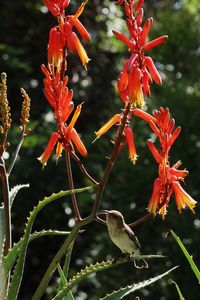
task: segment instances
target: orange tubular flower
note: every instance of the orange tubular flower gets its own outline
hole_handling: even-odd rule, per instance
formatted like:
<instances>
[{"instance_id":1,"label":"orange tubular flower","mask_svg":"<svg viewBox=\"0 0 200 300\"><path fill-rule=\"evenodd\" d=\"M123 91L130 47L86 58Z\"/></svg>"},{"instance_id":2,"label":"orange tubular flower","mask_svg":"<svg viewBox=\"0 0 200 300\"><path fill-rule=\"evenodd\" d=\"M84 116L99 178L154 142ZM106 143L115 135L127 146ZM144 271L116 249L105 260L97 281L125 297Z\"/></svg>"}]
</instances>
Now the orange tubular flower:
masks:
<instances>
[{"instance_id":1,"label":"orange tubular flower","mask_svg":"<svg viewBox=\"0 0 200 300\"><path fill-rule=\"evenodd\" d=\"M148 143L149 148L158 164L158 178L155 180L152 195L149 202L148 207L148 211L154 214L159 213L164 218L167 211L167 206L173 193L175 197L177 208L180 211L187 206L194 212L196 201L184 191L180 184L188 174L188 170L182 170L178 169L182 163L179 161L170 168L169 153L171 147L179 135L181 130L180 126L174 129L175 123L174 119L171 119L168 107L165 109L161 107L159 111L154 111L153 116L139 109L135 109L133 113L137 116L143 119L149 123L150 127L158 138L160 143L161 149L158 151L153 142L149 140Z\"/></svg>"},{"instance_id":2,"label":"orange tubular flower","mask_svg":"<svg viewBox=\"0 0 200 300\"><path fill-rule=\"evenodd\" d=\"M44 152L43 153L38 159L42 164L44 166L46 165L48 160L52 153L56 144L58 141L59 137L58 133L56 133L54 132L51 136L49 140L48 144Z\"/></svg>"},{"instance_id":3,"label":"orange tubular flower","mask_svg":"<svg viewBox=\"0 0 200 300\"><path fill-rule=\"evenodd\" d=\"M58 26L56 26L50 30L48 50L48 61L56 67L60 69L61 67L61 63L64 61L66 53L66 47L72 54L75 50L79 56L84 67L86 68L86 66L89 61L89 59L85 50L78 37L74 31L73 33L73 28L75 28L84 40L90 42L90 35L86 29L83 25L78 19L82 13L84 9L86 3L84 1L79 7L74 15L69 15L65 16L65 9L69 4L69 0L44 0L44 2L54 16L58 17L59 22Z\"/></svg>"},{"instance_id":4,"label":"orange tubular flower","mask_svg":"<svg viewBox=\"0 0 200 300\"><path fill-rule=\"evenodd\" d=\"M134 141L134 137L132 129L129 127L128 126L125 130L125 134L128 145L129 151L129 157L132 163L135 164L138 156L137 157L136 150Z\"/></svg>"},{"instance_id":5,"label":"orange tubular flower","mask_svg":"<svg viewBox=\"0 0 200 300\"><path fill-rule=\"evenodd\" d=\"M178 208L179 212L187 206L188 206L193 213L194 213L194 209L196 205L197 202L189 195L188 195L177 181L172 181L172 185L175 196L177 208Z\"/></svg>"},{"instance_id":6,"label":"orange tubular flower","mask_svg":"<svg viewBox=\"0 0 200 300\"><path fill-rule=\"evenodd\" d=\"M117 114L115 115L105 124L96 132L95 131L96 137L96 139L94 141L99 138L109 130L112 126L121 121L121 117L120 114Z\"/></svg>"},{"instance_id":7,"label":"orange tubular flower","mask_svg":"<svg viewBox=\"0 0 200 300\"><path fill-rule=\"evenodd\" d=\"M126 103L128 101L134 106L142 108L144 103L143 92L148 96L150 96L150 84L152 84L153 80L158 84L161 84L162 82L160 75L157 70L151 58L145 56L145 51L148 51L157 46L158 46L166 41L168 37L166 36L159 37L152 41L147 42L147 38L151 27L153 22L152 18L147 19L144 23L143 27L141 27L142 22L143 18L143 9L142 7L144 0L138 0L135 5L135 1L131 0L123 1L125 0L118 0L116 4L120 5L124 4L126 16L127 16L127 26L130 34L130 38L117 31L113 31L114 35L128 47L131 53L130 58L125 62L123 71L121 74L117 84L118 91L122 100Z\"/></svg>"},{"instance_id":8,"label":"orange tubular flower","mask_svg":"<svg viewBox=\"0 0 200 300\"><path fill-rule=\"evenodd\" d=\"M58 129L57 133L52 134L50 138L49 142L44 152L39 159L44 166L50 157L55 146L57 143L56 150L56 158L58 159L61 155L63 150L69 151L73 151L73 143L74 143L79 153L83 156L87 156L87 151L85 147L78 134L74 128L76 122L81 112L82 104L77 107L68 125L66 123L69 117L72 113L74 109L74 104L72 100L73 96L73 91L68 89L67 85L68 81L68 77L66 75L61 81L60 76L60 72L58 68L55 70L53 66L49 65L48 68L42 65L42 70L45 75L44 84L45 89L44 93L47 100L54 110L54 114L58 125Z\"/></svg>"},{"instance_id":9,"label":"orange tubular flower","mask_svg":"<svg viewBox=\"0 0 200 300\"><path fill-rule=\"evenodd\" d=\"M84 40L90 42L91 38L90 39L90 35L86 29L83 25L78 19L82 12L83 12L85 5L84 1L78 9L75 14L76 15L69 15L65 17L65 20L63 26L62 25L63 30L63 34L66 40L66 45L68 48L70 52L74 52L75 49L79 56L84 67L86 68L86 66L89 61L89 59L85 50L79 39L76 34L76 33L73 32L73 27L75 27L78 32Z\"/></svg>"}]
</instances>

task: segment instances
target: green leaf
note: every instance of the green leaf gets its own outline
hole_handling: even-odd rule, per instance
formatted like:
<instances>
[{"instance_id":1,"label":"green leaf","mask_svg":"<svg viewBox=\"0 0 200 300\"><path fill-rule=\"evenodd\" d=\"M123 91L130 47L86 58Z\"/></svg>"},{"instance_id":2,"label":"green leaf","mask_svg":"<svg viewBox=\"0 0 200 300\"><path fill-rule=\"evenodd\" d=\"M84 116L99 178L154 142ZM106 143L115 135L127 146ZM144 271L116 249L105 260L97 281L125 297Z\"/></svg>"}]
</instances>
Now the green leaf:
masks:
<instances>
[{"instance_id":1,"label":"green leaf","mask_svg":"<svg viewBox=\"0 0 200 300\"><path fill-rule=\"evenodd\" d=\"M90 275L94 273L108 269L116 266L120 264L128 262L130 260L150 259L155 258L163 258L163 256L157 255L140 255L136 257L132 258L123 255L116 259L107 260L93 264L91 264L83 269L71 278L71 279L52 300L60 300L76 285L81 281L88 277Z\"/></svg>"},{"instance_id":2,"label":"green leaf","mask_svg":"<svg viewBox=\"0 0 200 300\"><path fill-rule=\"evenodd\" d=\"M60 285L60 287L65 286L63 285L67 284L67 280L63 271L59 263L58 266L58 270L60 277L62 285ZM72 293L71 291L66 294L67 300L74 300L74 298Z\"/></svg>"},{"instance_id":3,"label":"green leaf","mask_svg":"<svg viewBox=\"0 0 200 300\"><path fill-rule=\"evenodd\" d=\"M59 293L59 292L62 288L64 286L67 284L67 280L69 269L71 258L71 256L73 249L75 239L71 244L69 248L68 249L65 260L63 270L62 269L60 266L60 263L58 266L58 270L61 280L59 287L57 292ZM72 293L71 291L66 294L67 298L67 300L74 300L74 298Z\"/></svg>"},{"instance_id":4,"label":"green leaf","mask_svg":"<svg viewBox=\"0 0 200 300\"><path fill-rule=\"evenodd\" d=\"M191 255L190 257L190 255L185 247L178 236L171 230L170 231L171 233L174 239L175 239L182 251L189 263L193 271L193 272L198 280L199 284L200 282L200 272L192 257Z\"/></svg>"},{"instance_id":5,"label":"green leaf","mask_svg":"<svg viewBox=\"0 0 200 300\"><path fill-rule=\"evenodd\" d=\"M4 272L4 278L6 278L9 272L14 264L16 260L23 243L23 238L21 238L19 242L14 244L12 248L9 251L7 255L8 256L3 257L2 262L3 260ZM32 233L29 238L29 242L30 242L41 237L47 236L50 235L57 235L61 236L70 234L70 232L66 231L48 230L43 230L41 231ZM0 287L1 289L2 282L0 283Z\"/></svg>"},{"instance_id":6,"label":"green leaf","mask_svg":"<svg viewBox=\"0 0 200 300\"><path fill-rule=\"evenodd\" d=\"M29 188L29 184L23 184L21 185L17 185L12 188L9 193L10 199L10 205L12 208L12 205L17 194L21 189L25 188Z\"/></svg>"},{"instance_id":7,"label":"green leaf","mask_svg":"<svg viewBox=\"0 0 200 300\"><path fill-rule=\"evenodd\" d=\"M8 293L7 300L13 300L17 299L19 290L21 283L23 273L26 254L30 234L31 234L32 227L35 219L40 210L46 206L48 204L58 199L67 195L70 195L72 191L68 190L69 191L60 191L60 192L55 194L55 193L48 197L46 197L41 201L38 204L33 210L30 214L28 221L25 227L24 238L23 236L22 244L15 267L10 284ZM88 190L92 187L85 187L87 188L82 188L73 190L74 193L80 193Z\"/></svg>"},{"instance_id":8,"label":"green leaf","mask_svg":"<svg viewBox=\"0 0 200 300\"><path fill-rule=\"evenodd\" d=\"M173 283L174 283L179 296L180 300L185 300L185 299L182 294L178 285L174 280Z\"/></svg>"},{"instance_id":9,"label":"green leaf","mask_svg":"<svg viewBox=\"0 0 200 300\"><path fill-rule=\"evenodd\" d=\"M171 272L177 268L177 266L169 270L164 273L161 274L152 278L150 278L146 280L145 281L130 285L127 286L119 289L120 290L114 291L110 294L108 294L104 297L99 299L104 300L117 300L122 299L126 296L134 292L135 291L150 285L151 284L161 279L166 276Z\"/></svg>"}]
</instances>

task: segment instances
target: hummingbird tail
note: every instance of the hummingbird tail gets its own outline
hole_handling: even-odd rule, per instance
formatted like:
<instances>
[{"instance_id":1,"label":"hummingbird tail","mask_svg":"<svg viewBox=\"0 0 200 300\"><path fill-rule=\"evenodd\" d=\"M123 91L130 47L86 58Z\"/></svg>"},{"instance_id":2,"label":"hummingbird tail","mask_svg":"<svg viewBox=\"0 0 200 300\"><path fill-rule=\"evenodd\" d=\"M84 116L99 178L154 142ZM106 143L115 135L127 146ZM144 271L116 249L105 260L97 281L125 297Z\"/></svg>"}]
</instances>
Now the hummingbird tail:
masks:
<instances>
[{"instance_id":1,"label":"hummingbird tail","mask_svg":"<svg viewBox=\"0 0 200 300\"><path fill-rule=\"evenodd\" d=\"M147 262L143 259L141 260L134 260L134 264L135 268L140 269L144 268L148 268L149 267Z\"/></svg>"}]
</instances>

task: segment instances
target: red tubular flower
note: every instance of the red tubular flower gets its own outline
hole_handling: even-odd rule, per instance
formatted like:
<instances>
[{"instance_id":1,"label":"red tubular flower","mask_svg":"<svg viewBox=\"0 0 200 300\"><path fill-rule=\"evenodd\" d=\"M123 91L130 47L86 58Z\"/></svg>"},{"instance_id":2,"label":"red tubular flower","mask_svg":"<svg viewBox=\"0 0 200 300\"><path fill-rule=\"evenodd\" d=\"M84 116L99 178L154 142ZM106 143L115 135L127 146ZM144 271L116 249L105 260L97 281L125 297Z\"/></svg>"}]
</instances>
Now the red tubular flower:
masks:
<instances>
[{"instance_id":1,"label":"red tubular flower","mask_svg":"<svg viewBox=\"0 0 200 300\"><path fill-rule=\"evenodd\" d=\"M146 45L145 43L144 50L147 51L148 51L155 47L156 47L165 42L168 38L168 37L169 36L166 35L162 36L153 40L152 41L147 43Z\"/></svg>"},{"instance_id":2,"label":"red tubular flower","mask_svg":"<svg viewBox=\"0 0 200 300\"><path fill-rule=\"evenodd\" d=\"M64 13L64 9L69 5L70 1L71 0L43 0L45 4L53 15L56 17L60 15L63 15Z\"/></svg>"},{"instance_id":3,"label":"red tubular flower","mask_svg":"<svg viewBox=\"0 0 200 300\"><path fill-rule=\"evenodd\" d=\"M63 46L64 48L65 44L64 38L61 31L60 30L59 26L55 26L55 27L51 29L49 35L48 54L48 59L49 63L51 63L59 69L61 68L62 60L63 62L64 57Z\"/></svg>"}]
</instances>

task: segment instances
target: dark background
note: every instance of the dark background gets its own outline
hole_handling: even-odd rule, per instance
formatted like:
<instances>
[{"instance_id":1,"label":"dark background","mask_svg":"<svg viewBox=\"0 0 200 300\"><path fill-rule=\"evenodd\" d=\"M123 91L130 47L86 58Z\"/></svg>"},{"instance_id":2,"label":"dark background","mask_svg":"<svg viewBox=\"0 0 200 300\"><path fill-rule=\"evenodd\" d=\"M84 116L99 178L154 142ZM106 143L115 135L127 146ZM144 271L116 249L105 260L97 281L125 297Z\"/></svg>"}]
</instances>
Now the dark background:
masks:
<instances>
[{"instance_id":1,"label":"dark background","mask_svg":"<svg viewBox=\"0 0 200 300\"><path fill-rule=\"evenodd\" d=\"M32 100L30 129L32 133L25 141L10 180L11 187L20 183L30 183L30 189L20 191L13 206L12 216L14 240L17 241L23 233L23 229L29 212L43 197L57 191L68 188L64 158L60 159L56 166L55 158L49 160L48 165L43 171L37 157L41 155L55 126L50 108L43 95L43 77L40 70L40 65L46 62L46 51L49 29L55 25L55 19L47 12L41 1L3 0L1 4L0 41L0 71L8 74L8 93L12 112L13 126L9 136L10 145L9 152L11 156L20 135L19 124L21 105L20 87L26 88ZM200 99L200 5L198 1L146 0L145 7L145 17L154 16L153 28L150 33L152 38L165 34L169 34L169 41L150 52L163 78L163 86L151 86L152 96L146 100L149 112L161 106L168 106L176 123L182 127L182 133L171 151L171 162L182 161L184 166L190 173L186 181L186 189L194 199L199 200L200 168ZM84 165L96 179L100 178L106 165L106 157L111 151L111 139L115 133L114 128L94 144L91 143L95 137L94 132L115 113L119 112L122 106L115 89L115 84L124 61L129 55L126 48L112 36L111 29L119 29L119 25L126 34L122 20L122 10L116 8L113 1L88 1L84 14L80 19L92 35L92 43L85 45L91 60L86 73L77 57L69 55L68 74L70 78L69 86L73 88L75 93L74 99L77 104L84 101L83 111L77 125L88 150L88 158L83 160ZM173 198L170 203L168 213L164 222L158 217L138 227L136 232L143 247L143 254L164 254L168 257L161 261L152 261L148 270L137 271L130 263L105 272L99 273L82 282L74 291L76 299L97 299L107 292L133 282L137 282L159 274L176 265L181 266L170 277L178 283L186 299L199 299L199 285L178 247L171 237L166 238L165 234L172 228L179 235L198 264L200 247L199 239L200 227L199 204L194 215L187 210L178 215ZM128 224L146 214L146 209L152 190L152 185L157 172L157 166L146 145L146 141L150 136L150 131L146 123L141 120L135 120L133 125L139 159L134 168L128 159L127 149L123 150L110 176L103 198L101 208L121 210ZM118 255L119 251L109 240L105 226L97 224L87 227L85 232L77 238L73 254L70 276L91 262ZM30 299L47 267L63 241L63 237L46 237L33 242L29 248L19 300ZM67 198L50 205L42 211L36 220L33 230L50 229L68 230L73 223L70 199ZM165 279L135 294L143 299L178 300L174 285L170 284L170 280ZM90 212L94 198L93 192L78 195L79 202L82 214L86 216ZM91 184L80 173L76 165L72 162L74 170L75 186L80 187ZM51 282L44 299L52 299L58 279L57 273ZM72 1L68 11L74 12L81 1Z\"/></svg>"}]
</instances>

